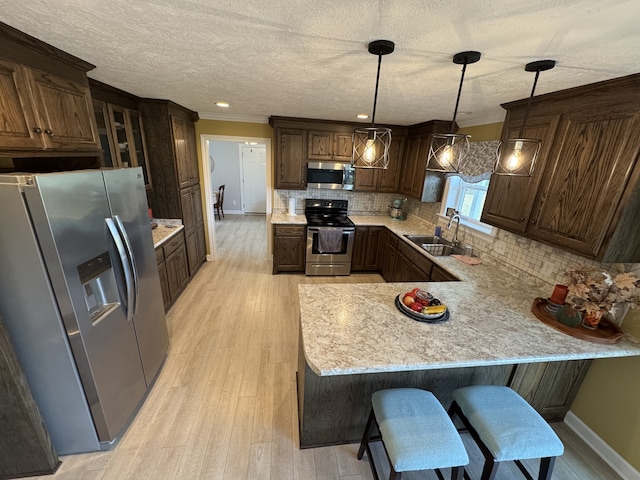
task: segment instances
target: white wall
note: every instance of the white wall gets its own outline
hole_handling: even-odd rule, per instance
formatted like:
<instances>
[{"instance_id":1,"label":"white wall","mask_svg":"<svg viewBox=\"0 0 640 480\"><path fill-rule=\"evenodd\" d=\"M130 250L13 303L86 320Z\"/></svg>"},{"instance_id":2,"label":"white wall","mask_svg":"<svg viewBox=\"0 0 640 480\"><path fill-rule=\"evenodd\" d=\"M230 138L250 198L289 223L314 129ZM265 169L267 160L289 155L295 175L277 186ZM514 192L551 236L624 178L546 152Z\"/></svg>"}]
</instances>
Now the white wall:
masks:
<instances>
[{"instance_id":1,"label":"white wall","mask_svg":"<svg viewBox=\"0 0 640 480\"><path fill-rule=\"evenodd\" d=\"M209 153L212 158L210 161L211 173L211 187L212 191L217 191L220 185L225 185L225 193L223 207L225 213L242 213L241 200L240 157L240 150L238 142L215 141L209 141Z\"/></svg>"}]
</instances>

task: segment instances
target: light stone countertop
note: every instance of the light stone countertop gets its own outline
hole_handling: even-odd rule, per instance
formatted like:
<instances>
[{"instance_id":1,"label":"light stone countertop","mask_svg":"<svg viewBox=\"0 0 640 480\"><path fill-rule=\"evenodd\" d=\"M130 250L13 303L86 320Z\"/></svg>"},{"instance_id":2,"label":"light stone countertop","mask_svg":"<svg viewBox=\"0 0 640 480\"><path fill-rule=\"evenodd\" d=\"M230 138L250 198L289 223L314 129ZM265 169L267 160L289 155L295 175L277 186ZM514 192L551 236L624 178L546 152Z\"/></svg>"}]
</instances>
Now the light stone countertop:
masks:
<instances>
[{"instance_id":1,"label":"light stone countertop","mask_svg":"<svg viewBox=\"0 0 640 480\"><path fill-rule=\"evenodd\" d=\"M628 334L617 344L607 345L584 341L558 331L538 320L530 311L534 298L550 296L553 286L525 274L516 277L496 265L487 264L468 266L451 257L433 257L401 236L405 234L432 234L427 223L412 215L406 221L398 221L385 216L350 216L356 225L385 225L408 244L462 280L457 282L354 284L299 284L299 293L302 336L306 360L312 370L322 376L538 362L602 358L640 355L640 340ZM418 322L398 311L394 303L395 297L416 287L428 290L448 306L451 317L447 322L432 324ZM272 223L286 223L287 214L284 219L272 219Z\"/></svg>"},{"instance_id":2,"label":"light stone countertop","mask_svg":"<svg viewBox=\"0 0 640 480\"><path fill-rule=\"evenodd\" d=\"M180 232L184 229L184 227L179 220L165 219L153 219L159 226L152 230L152 236L154 244L154 249L157 248Z\"/></svg>"},{"instance_id":3,"label":"light stone countertop","mask_svg":"<svg viewBox=\"0 0 640 480\"><path fill-rule=\"evenodd\" d=\"M304 214L293 215L283 214L272 214L271 219L271 224L283 224L302 225L306 225L306 218Z\"/></svg>"}]
</instances>

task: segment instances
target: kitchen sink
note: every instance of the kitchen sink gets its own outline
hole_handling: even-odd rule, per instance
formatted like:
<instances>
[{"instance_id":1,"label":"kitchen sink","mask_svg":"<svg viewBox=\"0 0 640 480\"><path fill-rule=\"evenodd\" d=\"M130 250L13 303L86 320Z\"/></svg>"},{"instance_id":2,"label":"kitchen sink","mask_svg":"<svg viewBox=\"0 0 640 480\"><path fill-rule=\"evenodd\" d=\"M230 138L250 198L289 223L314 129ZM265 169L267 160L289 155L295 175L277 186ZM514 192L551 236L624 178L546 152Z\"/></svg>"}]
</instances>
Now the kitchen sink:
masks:
<instances>
[{"instance_id":1,"label":"kitchen sink","mask_svg":"<svg viewBox=\"0 0 640 480\"><path fill-rule=\"evenodd\" d=\"M450 246L451 244L450 242L440 237L436 236L431 236L409 235L403 235L408 239L414 243L418 245L427 244L438 244Z\"/></svg>"},{"instance_id":2,"label":"kitchen sink","mask_svg":"<svg viewBox=\"0 0 640 480\"><path fill-rule=\"evenodd\" d=\"M463 254L464 252L462 246L454 246L448 241L440 237L435 236L403 235L409 240L423 249L432 255L437 256L446 256L454 254Z\"/></svg>"}]
</instances>

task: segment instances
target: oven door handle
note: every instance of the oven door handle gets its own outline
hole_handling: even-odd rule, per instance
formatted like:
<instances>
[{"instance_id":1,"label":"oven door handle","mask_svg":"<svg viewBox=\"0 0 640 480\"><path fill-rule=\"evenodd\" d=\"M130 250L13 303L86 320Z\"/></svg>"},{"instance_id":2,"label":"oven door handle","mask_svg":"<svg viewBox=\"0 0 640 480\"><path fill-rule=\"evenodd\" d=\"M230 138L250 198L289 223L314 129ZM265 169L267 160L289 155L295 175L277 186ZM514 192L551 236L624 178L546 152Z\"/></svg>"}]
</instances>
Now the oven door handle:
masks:
<instances>
[{"instance_id":1,"label":"oven door handle","mask_svg":"<svg viewBox=\"0 0 640 480\"><path fill-rule=\"evenodd\" d=\"M307 229L308 232L316 232L323 228L337 228L342 229L343 233L347 233L347 234L355 231L355 227L314 227L308 226Z\"/></svg>"}]
</instances>

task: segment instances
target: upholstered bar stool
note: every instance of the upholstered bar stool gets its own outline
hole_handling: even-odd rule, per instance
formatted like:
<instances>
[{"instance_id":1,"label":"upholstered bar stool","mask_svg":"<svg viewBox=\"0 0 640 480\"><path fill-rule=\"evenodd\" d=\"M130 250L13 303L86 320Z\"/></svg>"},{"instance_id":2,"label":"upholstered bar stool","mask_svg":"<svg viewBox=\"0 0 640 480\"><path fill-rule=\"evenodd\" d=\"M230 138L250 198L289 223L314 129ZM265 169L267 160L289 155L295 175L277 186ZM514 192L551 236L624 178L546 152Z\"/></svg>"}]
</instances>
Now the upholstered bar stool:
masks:
<instances>
[{"instance_id":1,"label":"upholstered bar stool","mask_svg":"<svg viewBox=\"0 0 640 480\"><path fill-rule=\"evenodd\" d=\"M381 440L388 458L391 472L388 480L400 480L403 472L422 470L436 470L439 478L443 478L440 469L452 467L451 480L463 480L464 467L469 461L464 445L453 423L440 403L431 392L413 388L399 388L377 391L372 396L372 410L367 423L357 458L361 460L366 450L374 479L379 479L369 446L370 441ZM374 422L377 426L381 436L374 436Z\"/></svg>"},{"instance_id":2,"label":"upholstered bar stool","mask_svg":"<svg viewBox=\"0 0 640 480\"><path fill-rule=\"evenodd\" d=\"M452 419L458 416L478 445L485 457L485 462L481 480L491 480L495 478L499 463L513 460L528 480L532 478L520 460L540 458L539 480L550 480L556 457L561 456L564 451L564 446L551 427L523 398L510 388L505 386L480 385L460 388L453 392L453 402L449 411Z\"/></svg>"}]
</instances>

